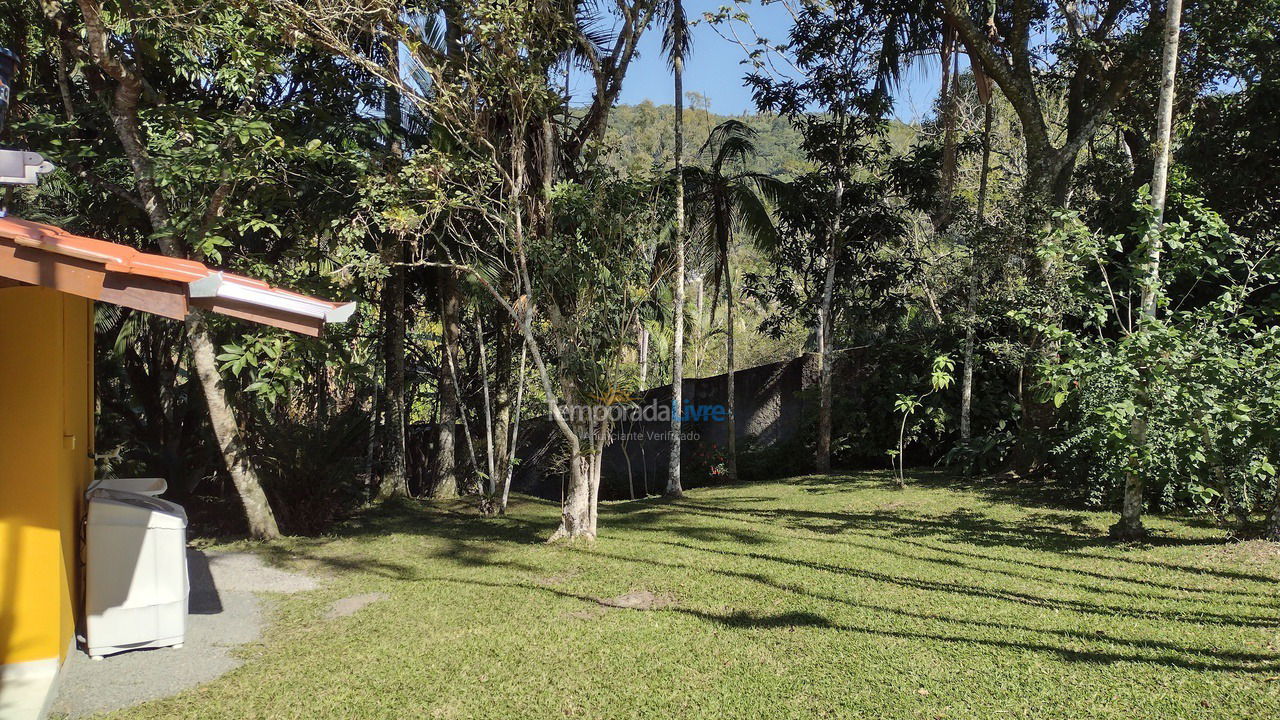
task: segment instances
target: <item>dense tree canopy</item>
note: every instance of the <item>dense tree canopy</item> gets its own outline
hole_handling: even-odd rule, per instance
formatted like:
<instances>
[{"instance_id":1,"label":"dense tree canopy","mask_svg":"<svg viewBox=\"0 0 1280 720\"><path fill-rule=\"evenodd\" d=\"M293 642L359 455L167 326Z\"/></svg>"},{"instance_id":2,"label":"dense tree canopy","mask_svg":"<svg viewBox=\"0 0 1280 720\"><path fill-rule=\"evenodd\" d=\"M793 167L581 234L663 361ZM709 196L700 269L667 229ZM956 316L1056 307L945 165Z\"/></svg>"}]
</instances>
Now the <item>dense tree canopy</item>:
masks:
<instances>
[{"instance_id":1,"label":"dense tree canopy","mask_svg":"<svg viewBox=\"0 0 1280 720\"><path fill-rule=\"evenodd\" d=\"M1276 229L1280 204L1280 11L1274 0L1187 1L1170 85L1162 85L1167 3L919 0L782 0L794 23L786 37L759 38L745 2L696 18L742 46L756 112L733 118L715 115L696 93L626 107L616 104L646 33L680 37L681 2L281 0L266 5L242 0L0 0L0 44L23 57L3 143L40 151L59 167L39 185L12 193L10 212L155 252L194 258L300 291L360 302L356 320L314 340L195 314L184 326L101 305L97 319L100 472L165 475L204 529L255 534L316 532L367 502L411 496L474 496L482 513L502 513L516 476L564 477L560 537L596 537L598 497L616 483L601 461L618 428L580 408L631 402L681 373L730 375L720 400L735 417L734 374L746 367L816 353L818 377L800 435L775 448L729 442L728 476L744 480L789 470L932 461L995 481L1058 483L1074 501L1119 510L1122 486L1140 474L1148 510L1189 510L1224 520L1234 533L1280 532ZM916 62L943 70L933 116L911 126L892 118L892 98ZM682 477L684 487L712 481L697 465ZM1160 139L1162 100L1166 101L1172 142ZM1149 200L1167 176L1168 202Z\"/></svg>"}]
</instances>

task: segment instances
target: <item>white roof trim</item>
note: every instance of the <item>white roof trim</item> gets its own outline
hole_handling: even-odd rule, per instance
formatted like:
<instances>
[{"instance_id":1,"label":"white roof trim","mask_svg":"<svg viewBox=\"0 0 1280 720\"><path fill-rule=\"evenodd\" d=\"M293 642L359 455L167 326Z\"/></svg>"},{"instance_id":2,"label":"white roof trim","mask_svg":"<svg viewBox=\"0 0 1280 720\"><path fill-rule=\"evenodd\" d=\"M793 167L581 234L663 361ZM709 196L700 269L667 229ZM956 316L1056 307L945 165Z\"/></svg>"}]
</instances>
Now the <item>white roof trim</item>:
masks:
<instances>
[{"instance_id":1,"label":"white roof trim","mask_svg":"<svg viewBox=\"0 0 1280 720\"><path fill-rule=\"evenodd\" d=\"M328 303L269 289L239 283L219 271L202 278L188 283L188 293L190 298L217 298L235 301L288 313L322 320L327 323L341 323L349 319L356 309L354 302L336 306Z\"/></svg>"},{"instance_id":2,"label":"white roof trim","mask_svg":"<svg viewBox=\"0 0 1280 720\"><path fill-rule=\"evenodd\" d=\"M357 308L357 302L347 302L329 310L324 317L326 323L344 323L351 318Z\"/></svg>"}]
</instances>

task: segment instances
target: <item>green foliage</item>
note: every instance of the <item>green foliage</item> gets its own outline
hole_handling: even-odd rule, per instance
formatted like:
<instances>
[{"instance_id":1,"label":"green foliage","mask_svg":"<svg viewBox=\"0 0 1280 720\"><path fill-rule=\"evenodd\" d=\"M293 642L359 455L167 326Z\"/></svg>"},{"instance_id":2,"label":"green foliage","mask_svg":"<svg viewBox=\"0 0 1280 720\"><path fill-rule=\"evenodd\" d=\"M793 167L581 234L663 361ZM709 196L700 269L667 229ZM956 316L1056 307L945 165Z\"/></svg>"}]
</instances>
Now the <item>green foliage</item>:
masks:
<instances>
[{"instance_id":1,"label":"green foliage","mask_svg":"<svg viewBox=\"0 0 1280 720\"><path fill-rule=\"evenodd\" d=\"M913 414L924 407L925 400L934 393L952 386L954 379L955 362L947 355L939 355L933 359L929 376L930 389L922 395L897 394L893 409L903 417L899 429L897 447L888 449L887 454L898 464L898 482L900 486L905 482L905 447L908 422ZM943 426L945 416L936 408L929 408L928 414L935 425Z\"/></svg>"},{"instance_id":2,"label":"green foliage","mask_svg":"<svg viewBox=\"0 0 1280 720\"><path fill-rule=\"evenodd\" d=\"M653 240L667 223L669 207L662 187L653 180L620 178L604 171L587 183L560 182L552 189L551 209L555 222L552 233L534 240L529 252L538 259L535 282L549 317L540 327L557 351L557 364L566 379L564 391L580 393L568 401L587 403L614 388L628 387L632 370L623 361L622 348L630 344L636 321L654 307L656 287L652 257L635 249L653 247Z\"/></svg>"},{"instance_id":3,"label":"green foliage","mask_svg":"<svg viewBox=\"0 0 1280 720\"><path fill-rule=\"evenodd\" d=\"M1157 509L1185 508L1242 518L1268 505L1277 490L1275 464L1280 457L1280 327L1275 326L1277 263L1270 250L1230 232L1218 216L1193 197L1177 197L1176 218L1158 235L1168 250L1157 293L1161 308L1159 318L1134 324L1122 309L1134 299L1116 293L1115 287L1135 286L1146 245L1139 243L1130 259L1113 259L1114 250L1125 246L1124 235L1105 236L1087 229L1075 214L1061 213L1044 250L1063 269L1069 318L1079 325L1078 331L1045 323L1030 312L1017 313L1020 319L1052 338L1060 352L1042 367L1044 398L1067 412L1056 451L1064 471L1085 499L1099 507L1113 501L1127 471L1144 476L1150 504ZM1147 442L1135 447L1133 429L1137 423L1146 427ZM1128 236L1145 236L1146 221L1132 228Z\"/></svg>"},{"instance_id":4,"label":"green foliage","mask_svg":"<svg viewBox=\"0 0 1280 720\"><path fill-rule=\"evenodd\" d=\"M545 4L491 0L455 6L411 4L401 13L344 16L327 3L156 0L103 4L112 49L145 78L140 110L146 155L172 217L152 227L104 101L115 82L74 51L84 27L78 4L0 1L0 42L25 56L6 143L40 150L61 169L13 198L17 214L152 251L172 239L181 253L291 289L362 304L356 320L315 341L218 318L211 321L224 381L278 510L306 503L305 487L318 488L317 505L288 519L287 528L315 530L363 498L362 470L382 411L385 331L402 319L407 325L409 420L430 422L438 411L441 264L476 271L461 281L465 310L484 319L482 338L465 322L461 344L512 342L512 325L482 285L535 312L534 332L546 355L556 391L573 400L638 384L637 329L651 331L648 384L661 384L670 349L671 106L612 106L632 49L601 29L630 10L641 23L670 22L680 6ZM1022 117L996 87L987 207L980 223L975 209L982 105L972 73L960 73L955 109L958 157L953 198L941 198L942 102L916 127L887 119L889 97L908 62L934 54L946 29L936 2L842 1L797 4L794 29L784 42L746 34L751 87L763 111L732 118L711 113L709 99L690 93L684 119L686 147L705 149L688 163L690 228L700 243L689 264L714 289L725 277L744 280L736 337L739 366L782 360L811 349L828 254L835 247L833 344L846 367L835 397L833 446L837 465L883 465L885 450L977 475L1000 470L1025 422L1022 401L1039 396L1058 411L1051 470L1078 499L1109 506L1126 471L1144 474L1152 507L1240 515L1265 507L1277 490L1277 316L1275 241L1278 149L1276 0L1227 0L1188 6L1178 84L1180 125L1157 322L1139 323L1134 314L1148 216L1132 195L1148 179L1154 62L1135 67L1125 95L1080 148L1070 212L1053 219L1015 201L1032 170ZM97 342L100 466L105 472L166 475L180 491L208 499L206 519L232 494L211 447L178 325L102 307ZM1069 136L1103 88L1100 78L1150 41L1151 7L1126 0L1100 42L1070 27L1104 21L1085 5L1031 2L1035 86L1049 139ZM976 332L972 442L956 444L957 367L967 328ZM742 477L778 476L807 451L808 433L776 447L743 446ZM714 309L691 321L690 351L706 375L724 367ZM406 317L390 318L379 301L401 241L406 256ZM566 67L599 71L598 106L584 107L559 82ZM1018 50L1009 5L979 5L974 20L992 19L1006 51ZM480 425L479 371L471 358L461 368L464 412ZM719 31L750 22L737 5L703 15ZM517 281L515 248L527 251L530 288ZM392 128L386 101L400 100L404 123ZM1146 444L1133 447L1134 421L1147 424ZM540 384L527 389L526 409L545 398ZM63 35L43 12L62 12ZM402 67L388 74L391 44ZM602 136L582 128L608 119Z\"/></svg>"}]
</instances>

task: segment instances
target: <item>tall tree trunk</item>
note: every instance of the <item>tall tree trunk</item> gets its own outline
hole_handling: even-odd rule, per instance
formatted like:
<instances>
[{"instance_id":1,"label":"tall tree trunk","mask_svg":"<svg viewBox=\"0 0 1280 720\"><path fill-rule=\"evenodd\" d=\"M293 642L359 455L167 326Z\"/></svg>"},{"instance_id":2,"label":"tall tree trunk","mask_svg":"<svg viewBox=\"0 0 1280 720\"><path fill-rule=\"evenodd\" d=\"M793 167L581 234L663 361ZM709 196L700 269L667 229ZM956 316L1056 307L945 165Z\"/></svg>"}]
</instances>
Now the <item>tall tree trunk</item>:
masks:
<instances>
[{"instance_id":1,"label":"tall tree trunk","mask_svg":"<svg viewBox=\"0 0 1280 720\"><path fill-rule=\"evenodd\" d=\"M591 537L597 536L599 493L601 481L603 451L604 441L609 431L607 424L602 424L599 429L599 436L590 458L590 501L589 528Z\"/></svg>"},{"instance_id":2,"label":"tall tree trunk","mask_svg":"<svg viewBox=\"0 0 1280 720\"><path fill-rule=\"evenodd\" d=\"M161 250L166 256L182 258L186 256L181 239L175 236L169 206L155 180L154 169L141 133L138 116L143 80L140 74L112 53L110 35L102 20L100 4L91 0L78 0L85 24L86 48L97 66L116 82L109 111L114 129L131 167L136 187ZM186 338L223 462L240 496L251 537L272 540L280 536L278 525L252 461L217 367L215 346L202 313L196 310L188 316ZM203 227L208 227L219 215L228 189L213 192Z\"/></svg>"},{"instance_id":3,"label":"tall tree trunk","mask_svg":"<svg viewBox=\"0 0 1280 720\"><path fill-rule=\"evenodd\" d=\"M484 423L486 450L487 492L492 497L495 493L494 427L493 423L490 392L489 372L483 327L478 311L475 320L482 384Z\"/></svg>"},{"instance_id":4,"label":"tall tree trunk","mask_svg":"<svg viewBox=\"0 0 1280 720\"><path fill-rule=\"evenodd\" d=\"M638 352L639 374L638 383L640 392L646 390L648 385L647 378L648 373L649 347L650 338L648 328L641 325L638 336Z\"/></svg>"},{"instance_id":5,"label":"tall tree trunk","mask_svg":"<svg viewBox=\"0 0 1280 720\"><path fill-rule=\"evenodd\" d=\"M578 538L595 539L596 533L593 524L593 515L591 505L591 483L590 479L592 468L591 458L580 451L571 451L570 462L570 477L567 492L563 502L561 526L550 540L565 538Z\"/></svg>"},{"instance_id":6,"label":"tall tree trunk","mask_svg":"<svg viewBox=\"0 0 1280 720\"><path fill-rule=\"evenodd\" d=\"M264 490L244 444L234 411L227 397L217 365L215 348L202 311L196 311L187 317L187 338L193 361L209 412L210 421L223 458L244 509L251 536L258 539L273 539L280 536L280 531Z\"/></svg>"},{"instance_id":7,"label":"tall tree trunk","mask_svg":"<svg viewBox=\"0 0 1280 720\"><path fill-rule=\"evenodd\" d=\"M1161 236L1167 187L1178 49L1182 8L1182 0L1169 0L1166 13L1161 74L1162 79L1157 116L1157 129L1153 143L1154 165L1150 196L1153 219L1146 238L1146 259L1142 271L1140 311L1136 332L1145 332L1156 318L1162 246ZM1124 540L1139 540L1148 534L1142 522L1144 486L1143 469L1139 464L1140 449L1145 445L1148 431L1147 418L1150 407L1150 398L1145 376L1140 378L1135 412L1130 432L1130 450L1132 457L1126 479L1120 520L1111 529L1112 536Z\"/></svg>"},{"instance_id":8,"label":"tall tree trunk","mask_svg":"<svg viewBox=\"0 0 1280 720\"><path fill-rule=\"evenodd\" d=\"M385 257L391 268L382 290L383 352L385 372L382 408L383 426L381 474L377 495L379 501L397 497L407 497L409 493L406 460L405 342L407 321L405 299L405 268L403 264L403 242L399 237L388 240L389 247Z\"/></svg>"},{"instance_id":9,"label":"tall tree trunk","mask_svg":"<svg viewBox=\"0 0 1280 720\"><path fill-rule=\"evenodd\" d=\"M966 304L966 330L963 351L963 362L960 417L960 436L962 442L968 443L972 438L971 415L975 343L976 339L976 298L978 291L978 281L976 259L976 248L970 246L970 262ZM985 213L988 191L991 144L992 104L989 98L984 104L983 145L976 215L978 233L985 228Z\"/></svg>"},{"instance_id":10,"label":"tall tree trunk","mask_svg":"<svg viewBox=\"0 0 1280 720\"><path fill-rule=\"evenodd\" d=\"M431 491L431 497L441 499L458 497L458 485L456 473L456 428L459 411L458 389L454 383L452 370L457 364L458 323L459 301L455 271L446 269L441 271L439 281L442 333L439 385L440 418L437 426L435 467L433 472L434 482Z\"/></svg>"},{"instance_id":11,"label":"tall tree trunk","mask_svg":"<svg viewBox=\"0 0 1280 720\"><path fill-rule=\"evenodd\" d=\"M522 132L512 134L510 183L508 187L515 251L516 297L524 296L525 306L518 313L512 305L504 300L479 273L472 274L517 323L540 379L549 413L568 446L570 461L570 484L568 495L562 505L561 524L548 540L595 538L594 513L594 498L590 490L590 473L582 470L590 467L589 456L583 452L580 436L566 419L557 399L557 388L552 382L532 329L532 321L536 311L535 295L525 252L525 216L527 211L534 220L531 224L535 231L550 229L550 215L545 208L536 206L539 196L526 197L526 138ZM525 205L529 199L534 207ZM545 203L547 196L542 194L541 198Z\"/></svg>"},{"instance_id":12,"label":"tall tree trunk","mask_svg":"<svg viewBox=\"0 0 1280 720\"><path fill-rule=\"evenodd\" d=\"M959 53L955 51L954 31L948 29L950 43L944 40L942 94L944 135L941 173L942 211L937 223L940 227L948 223L951 216L957 167L956 137L957 110L959 90L958 61Z\"/></svg>"},{"instance_id":13,"label":"tall tree trunk","mask_svg":"<svg viewBox=\"0 0 1280 720\"><path fill-rule=\"evenodd\" d=\"M729 480L738 480L737 468L736 419L735 412L736 404L735 381L736 372L735 351L735 308L736 300L733 288L732 268L728 257L724 260L725 272L726 308L726 403L727 429L727 476Z\"/></svg>"},{"instance_id":14,"label":"tall tree trunk","mask_svg":"<svg viewBox=\"0 0 1280 720\"><path fill-rule=\"evenodd\" d=\"M367 496L372 497L377 493L374 484L376 480L375 465L378 454L378 448L380 436L379 427L380 397L381 393L375 390L371 390L366 399L362 401L362 410L369 419L367 435L365 445L365 454L364 471ZM375 366L373 376L374 384L378 382L378 370Z\"/></svg>"},{"instance_id":15,"label":"tall tree trunk","mask_svg":"<svg viewBox=\"0 0 1280 720\"><path fill-rule=\"evenodd\" d=\"M820 399L815 467L818 473L830 472L831 467L832 413L833 409L832 388L832 308L840 227L839 211L842 205L843 179L837 178L835 190L836 218L832 226L826 254L826 268L819 319L818 342Z\"/></svg>"},{"instance_id":16,"label":"tall tree trunk","mask_svg":"<svg viewBox=\"0 0 1280 720\"><path fill-rule=\"evenodd\" d=\"M493 392L493 437L494 479L493 488L495 512L500 513L505 512L506 485L510 460L509 454L514 451L510 438L512 432L511 423L511 390L513 382L519 380L513 373L511 358L511 334L499 331L495 336L495 354ZM499 323L496 327L501 328L503 324Z\"/></svg>"},{"instance_id":17,"label":"tall tree trunk","mask_svg":"<svg viewBox=\"0 0 1280 720\"><path fill-rule=\"evenodd\" d=\"M524 396L527 352L528 346L522 343L518 374L516 377L517 389L514 420L511 424L511 433L503 473L503 483L498 513L504 514L507 508L519 443L519 430Z\"/></svg>"},{"instance_id":18,"label":"tall tree trunk","mask_svg":"<svg viewBox=\"0 0 1280 720\"><path fill-rule=\"evenodd\" d=\"M669 474L665 495L676 498L683 494L681 479L681 436L683 405L683 384L684 372L683 361L685 298L685 225L683 161L683 55L677 51L673 60L674 70L674 158L676 187L675 210L676 217L675 248L676 264L675 273L672 281L674 286L674 332L672 354L672 400Z\"/></svg>"},{"instance_id":19,"label":"tall tree trunk","mask_svg":"<svg viewBox=\"0 0 1280 720\"><path fill-rule=\"evenodd\" d=\"M693 332L694 340L693 354L694 358L694 377L703 377L702 362L705 349L705 334L706 326L704 318L704 277L702 273L698 273L695 283L696 287L696 295Z\"/></svg>"},{"instance_id":20,"label":"tall tree trunk","mask_svg":"<svg viewBox=\"0 0 1280 720\"><path fill-rule=\"evenodd\" d=\"M407 323L406 306L406 273L403 237L385 238L384 260L389 266L389 274L384 284L382 298L384 380L383 425L381 476L376 499L381 500L409 496L407 465L406 426L407 417L405 360ZM400 92L389 82L384 91L384 117L387 123L388 174L394 174L400 165L403 150L399 137L402 117ZM399 77L398 41L389 41L386 47L388 71Z\"/></svg>"}]
</instances>

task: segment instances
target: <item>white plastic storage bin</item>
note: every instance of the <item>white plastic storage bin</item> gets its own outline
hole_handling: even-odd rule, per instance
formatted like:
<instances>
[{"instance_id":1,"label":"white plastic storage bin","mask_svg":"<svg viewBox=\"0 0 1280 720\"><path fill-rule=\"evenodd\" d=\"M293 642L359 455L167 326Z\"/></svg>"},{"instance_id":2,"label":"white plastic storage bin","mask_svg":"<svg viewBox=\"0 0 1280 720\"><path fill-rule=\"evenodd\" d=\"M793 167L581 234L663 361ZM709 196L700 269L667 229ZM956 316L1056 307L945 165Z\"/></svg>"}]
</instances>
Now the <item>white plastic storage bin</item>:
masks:
<instances>
[{"instance_id":1,"label":"white plastic storage bin","mask_svg":"<svg viewBox=\"0 0 1280 720\"><path fill-rule=\"evenodd\" d=\"M187 517L181 506L152 496L105 488L100 485L88 493L88 510L86 532L86 646L91 657L98 659L105 655L132 649L181 646L184 641L189 586L185 553Z\"/></svg>"}]
</instances>

